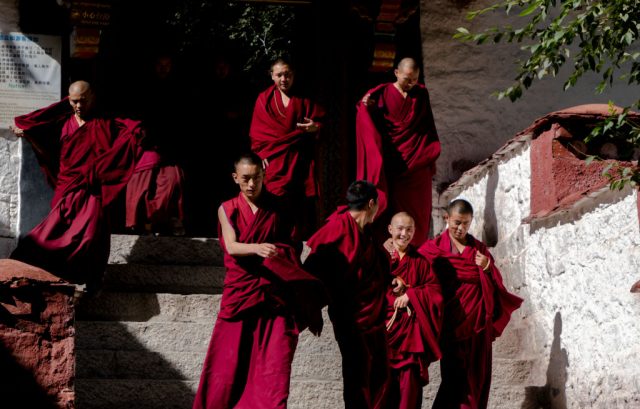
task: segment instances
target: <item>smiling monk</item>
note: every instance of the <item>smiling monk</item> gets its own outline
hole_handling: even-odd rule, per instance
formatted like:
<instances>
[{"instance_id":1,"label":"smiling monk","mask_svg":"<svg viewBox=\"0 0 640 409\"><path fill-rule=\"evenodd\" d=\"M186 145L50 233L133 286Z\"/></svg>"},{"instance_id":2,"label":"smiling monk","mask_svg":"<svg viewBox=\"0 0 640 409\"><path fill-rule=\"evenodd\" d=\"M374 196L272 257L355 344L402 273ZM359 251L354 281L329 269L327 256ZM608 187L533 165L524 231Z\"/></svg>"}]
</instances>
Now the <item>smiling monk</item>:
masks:
<instances>
[{"instance_id":1,"label":"smiling monk","mask_svg":"<svg viewBox=\"0 0 640 409\"><path fill-rule=\"evenodd\" d=\"M442 321L443 303L440 285L427 260L421 256L411 244L415 229L415 222L407 212L401 212L394 215L388 228L391 238L389 243L392 256L391 272L396 281L401 281L405 290L399 293L390 287L387 292L387 335L389 359L391 368L391 375L387 391L388 395L384 408L393 409L417 409L421 407L423 386L429 382L428 367L431 362L441 359L441 352L438 344Z\"/></svg>"}]
</instances>

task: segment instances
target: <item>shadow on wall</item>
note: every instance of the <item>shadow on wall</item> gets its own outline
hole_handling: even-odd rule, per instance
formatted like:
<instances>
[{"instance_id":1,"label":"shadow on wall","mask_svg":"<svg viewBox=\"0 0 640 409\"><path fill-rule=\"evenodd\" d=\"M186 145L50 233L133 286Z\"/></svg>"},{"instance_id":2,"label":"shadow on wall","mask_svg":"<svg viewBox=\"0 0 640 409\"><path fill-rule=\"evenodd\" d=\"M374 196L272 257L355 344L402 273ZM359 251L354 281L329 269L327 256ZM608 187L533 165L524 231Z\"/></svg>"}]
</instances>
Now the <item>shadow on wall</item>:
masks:
<instances>
[{"instance_id":1,"label":"shadow on wall","mask_svg":"<svg viewBox=\"0 0 640 409\"><path fill-rule=\"evenodd\" d=\"M498 168L496 165L489 174L486 192L484 214L484 223L482 235L482 241L489 247L495 247L498 242L498 237L497 218L495 208L495 200L497 188L499 180L499 173Z\"/></svg>"},{"instance_id":2,"label":"shadow on wall","mask_svg":"<svg viewBox=\"0 0 640 409\"><path fill-rule=\"evenodd\" d=\"M525 399L521 406L521 409L567 409L566 394L566 386L569 364L567 352L561 345L562 320L560 312L557 312L554 319L554 337L550 353L550 358L547 373L547 381L545 386L530 386L525 388Z\"/></svg>"}]
</instances>

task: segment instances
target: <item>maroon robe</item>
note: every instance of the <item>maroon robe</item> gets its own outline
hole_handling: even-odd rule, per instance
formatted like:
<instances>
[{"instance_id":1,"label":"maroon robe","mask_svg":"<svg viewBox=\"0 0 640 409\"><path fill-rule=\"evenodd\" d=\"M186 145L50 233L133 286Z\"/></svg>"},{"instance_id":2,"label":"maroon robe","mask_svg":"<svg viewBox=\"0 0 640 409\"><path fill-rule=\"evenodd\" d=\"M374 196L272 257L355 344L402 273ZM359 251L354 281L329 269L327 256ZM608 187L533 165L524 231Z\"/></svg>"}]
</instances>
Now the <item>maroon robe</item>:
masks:
<instances>
[{"instance_id":1,"label":"maroon robe","mask_svg":"<svg viewBox=\"0 0 640 409\"><path fill-rule=\"evenodd\" d=\"M376 104L369 108L361 102L357 104L356 127L357 179L369 180L378 188L380 209L377 224L386 236L386 228L392 215L400 211L408 212L415 220L415 234L412 243L418 246L428 238L430 224L432 193L432 179L435 172L435 162L439 155L441 149L432 113L427 89L419 83L410 90L405 99L392 83L379 86L367 92Z\"/></svg>"},{"instance_id":2,"label":"maroon robe","mask_svg":"<svg viewBox=\"0 0 640 409\"><path fill-rule=\"evenodd\" d=\"M388 329L389 360L392 368L386 408L413 409L420 408L422 399L422 387L429 382L428 367L430 363L441 358L439 341L443 312L443 301L439 282L426 260L411 247L402 259L393 261L392 275L401 278L408 286L406 293L409 298L409 307L411 314L407 314L407 309L400 309L396 312L393 305L396 298L391 287L387 290L387 326L393 318L392 324Z\"/></svg>"},{"instance_id":3,"label":"maroon robe","mask_svg":"<svg viewBox=\"0 0 640 409\"><path fill-rule=\"evenodd\" d=\"M389 274L389 261L383 250L377 248L369 236L359 230L358 226L346 207L342 207L329 217L327 223L314 234L306 243L312 249L304 264L305 268L319 278L325 285L330 296L329 313L342 357L345 408L373 408L382 403L389 371L384 322L386 310L385 291L392 278Z\"/></svg>"},{"instance_id":4,"label":"maroon robe","mask_svg":"<svg viewBox=\"0 0 640 409\"><path fill-rule=\"evenodd\" d=\"M184 175L182 169L175 164L163 163L162 156L154 150L147 150L143 153L127 186L126 193L126 227L130 229L143 230L146 224L150 224L153 232L171 232L173 220L183 220L184 216L183 207L183 195Z\"/></svg>"},{"instance_id":5,"label":"maroon robe","mask_svg":"<svg viewBox=\"0 0 640 409\"><path fill-rule=\"evenodd\" d=\"M295 216L296 236L299 240L306 239L312 230L306 227L315 225L314 201L319 192L315 174L315 147L317 134L304 132L296 127L296 123L303 123L306 116L316 122L321 121L324 114L323 110L309 99L292 95L285 109L281 93L273 84L259 95L256 101L250 128L251 149L263 159L267 159L269 164L266 169L264 184L270 193L286 197Z\"/></svg>"},{"instance_id":6,"label":"maroon robe","mask_svg":"<svg viewBox=\"0 0 640 409\"><path fill-rule=\"evenodd\" d=\"M226 272L220 309L205 361L198 391L193 405L193 409L262 409L286 408L289 391L290 372L299 332L308 326L315 333L319 333L322 323L320 309L325 302L323 290L319 281L301 269L295 250L287 244L291 234L291 223L287 221L275 198L264 191L260 197L259 210L254 214L245 198L241 195L222 204L229 222L236 232L238 243L259 243L268 242L278 245L278 255L267 259L257 256L234 257L227 252L222 234L219 239L224 252Z\"/></svg>"},{"instance_id":7,"label":"maroon robe","mask_svg":"<svg viewBox=\"0 0 640 409\"><path fill-rule=\"evenodd\" d=\"M128 181L140 152L138 141L141 132L139 122L123 119L111 119L92 117L80 128L66 97L60 102L26 115L14 118L16 126L24 130L24 135L31 143L41 166L54 190L52 209L48 216L25 237L21 241L11 257L43 268L73 282L92 284L99 282L106 267L110 246L110 227L107 216L107 207L120 193Z\"/></svg>"},{"instance_id":8,"label":"maroon robe","mask_svg":"<svg viewBox=\"0 0 640 409\"><path fill-rule=\"evenodd\" d=\"M461 254L452 253L452 244L448 230L439 236L425 243L419 250L431 263L441 283L445 304L443 331L441 342L443 356L441 362L442 382L432 408L453 409L483 409L487 407L491 381L492 343L501 334L508 323L512 313L524 302L521 298L508 292L504 286L501 274L485 244L468 235L467 245ZM475 264L475 255L479 252L490 259L491 266L487 272Z\"/></svg>"}]
</instances>

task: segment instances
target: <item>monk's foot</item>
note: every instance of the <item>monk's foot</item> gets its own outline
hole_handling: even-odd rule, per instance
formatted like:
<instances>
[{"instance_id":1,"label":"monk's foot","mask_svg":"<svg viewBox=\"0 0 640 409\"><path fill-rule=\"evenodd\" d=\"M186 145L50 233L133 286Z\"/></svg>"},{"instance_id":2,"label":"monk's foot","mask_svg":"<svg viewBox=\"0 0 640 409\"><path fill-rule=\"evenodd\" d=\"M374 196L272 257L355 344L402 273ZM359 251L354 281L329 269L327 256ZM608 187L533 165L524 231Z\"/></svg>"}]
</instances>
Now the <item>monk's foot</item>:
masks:
<instances>
[{"instance_id":1,"label":"monk's foot","mask_svg":"<svg viewBox=\"0 0 640 409\"><path fill-rule=\"evenodd\" d=\"M184 236L186 232L183 224L181 220L177 218L171 218L170 222L171 226L171 234L174 236Z\"/></svg>"}]
</instances>

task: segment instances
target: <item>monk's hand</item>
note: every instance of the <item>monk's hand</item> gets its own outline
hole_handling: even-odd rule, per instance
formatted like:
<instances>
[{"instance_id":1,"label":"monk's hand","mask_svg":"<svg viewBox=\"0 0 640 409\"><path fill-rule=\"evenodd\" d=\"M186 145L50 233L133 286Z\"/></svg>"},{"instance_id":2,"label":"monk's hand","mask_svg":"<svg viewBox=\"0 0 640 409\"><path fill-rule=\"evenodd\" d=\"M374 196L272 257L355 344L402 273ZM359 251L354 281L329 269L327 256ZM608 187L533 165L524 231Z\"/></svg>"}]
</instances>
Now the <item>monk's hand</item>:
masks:
<instances>
[{"instance_id":1,"label":"monk's hand","mask_svg":"<svg viewBox=\"0 0 640 409\"><path fill-rule=\"evenodd\" d=\"M392 281L393 290L392 288L392 290L393 294L397 295L406 293L405 292L407 287L405 282L401 279L399 277L395 277Z\"/></svg>"},{"instance_id":2,"label":"monk's hand","mask_svg":"<svg viewBox=\"0 0 640 409\"><path fill-rule=\"evenodd\" d=\"M10 125L9 128L16 136L22 137L24 134L24 130L14 125Z\"/></svg>"},{"instance_id":3,"label":"monk's hand","mask_svg":"<svg viewBox=\"0 0 640 409\"><path fill-rule=\"evenodd\" d=\"M264 170L266 170L268 168L269 164L269 162L267 158L264 158L262 161L262 165Z\"/></svg>"},{"instance_id":4,"label":"monk's hand","mask_svg":"<svg viewBox=\"0 0 640 409\"><path fill-rule=\"evenodd\" d=\"M390 238L383 243L384 250L385 249L391 256L393 260L395 254L396 257L397 255L397 253L395 248L393 245L392 239Z\"/></svg>"},{"instance_id":5,"label":"monk's hand","mask_svg":"<svg viewBox=\"0 0 640 409\"><path fill-rule=\"evenodd\" d=\"M277 253L277 248L274 244L268 243L259 243L261 244L256 244L256 248L255 253L259 256L265 258L269 258L275 256Z\"/></svg>"},{"instance_id":6,"label":"monk's hand","mask_svg":"<svg viewBox=\"0 0 640 409\"><path fill-rule=\"evenodd\" d=\"M300 123L300 122L296 124L296 127L301 130L305 132L316 132L319 128L318 124L316 123L311 119L307 117L304 117L304 121Z\"/></svg>"},{"instance_id":7,"label":"monk's hand","mask_svg":"<svg viewBox=\"0 0 640 409\"><path fill-rule=\"evenodd\" d=\"M475 256L475 261L476 265L480 266L483 270L487 270L489 266L490 261L488 257L479 252L477 252Z\"/></svg>"},{"instance_id":8,"label":"monk's hand","mask_svg":"<svg viewBox=\"0 0 640 409\"><path fill-rule=\"evenodd\" d=\"M362 102L364 106L369 107L374 105L375 104L375 100L371 98L371 94L367 94L362 98Z\"/></svg>"},{"instance_id":9,"label":"monk's hand","mask_svg":"<svg viewBox=\"0 0 640 409\"><path fill-rule=\"evenodd\" d=\"M395 299L394 304L394 308L399 308L397 309L406 308L409 302L409 298L407 294L403 294Z\"/></svg>"}]
</instances>

